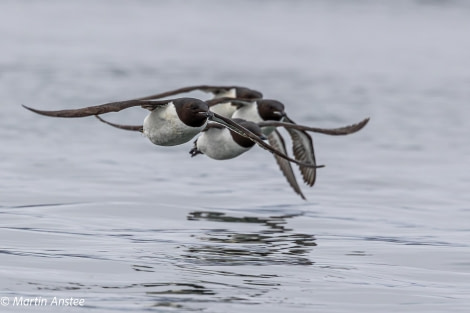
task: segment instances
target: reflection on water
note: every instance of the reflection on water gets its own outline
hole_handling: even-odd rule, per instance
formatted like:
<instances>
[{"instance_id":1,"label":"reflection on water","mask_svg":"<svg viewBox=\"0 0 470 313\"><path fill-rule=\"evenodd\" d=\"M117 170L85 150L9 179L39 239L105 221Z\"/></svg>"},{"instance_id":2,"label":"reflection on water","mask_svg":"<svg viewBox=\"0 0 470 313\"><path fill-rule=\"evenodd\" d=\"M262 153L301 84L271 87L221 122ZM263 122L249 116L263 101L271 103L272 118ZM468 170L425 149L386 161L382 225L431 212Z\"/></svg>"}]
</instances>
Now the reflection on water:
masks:
<instances>
[{"instance_id":1,"label":"reflection on water","mask_svg":"<svg viewBox=\"0 0 470 313\"><path fill-rule=\"evenodd\" d=\"M202 235L197 237L204 243L194 245L188 248L185 257L199 264L208 265L258 265L281 264L312 265L313 263L308 256L312 249L316 245L314 236L310 234L296 233L285 227L286 220L300 215L290 215L274 216L266 218L244 216L240 217L229 216L224 213L216 212L195 211L188 214L188 220L197 221L210 221L222 223L228 228L216 228L208 230ZM257 231L241 232L229 227L245 223L258 224L263 227Z\"/></svg>"},{"instance_id":2,"label":"reflection on water","mask_svg":"<svg viewBox=\"0 0 470 313\"><path fill-rule=\"evenodd\" d=\"M263 304L259 297L267 297L272 292L286 287L282 275L286 268L292 265L310 265L314 263L309 256L316 243L314 235L297 232L287 226L288 220L303 216L300 214L291 214L264 217L260 216L235 216L220 212L192 211L186 217L189 223L199 223L195 231L188 234L186 243L170 246L181 255L172 260L179 273L176 277L162 272L162 259L169 262L158 244L168 243L167 239L159 237L161 230L140 228L110 229L105 232L90 229L91 233L100 234L106 238L139 245L124 265L139 277L130 281L123 277L117 280L91 281L77 277L58 282L48 281L28 281L30 286L44 293L72 291L96 295L93 301L100 304L92 307L99 310L101 304L106 308L107 294L138 297L147 308L157 308L163 310L201 310L209 304L220 305L227 303L234 305L246 304L250 305ZM122 266L121 260L110 255L108 260L97 258L90 250L79 256L93 262L107 261L116 266ZM59 255L50 251L43 256L59 261L71 255ZM55 235L74 235L88 238L90 233L80 234L64 231ZM286 266L273 271L270 265ZM21 229L28 232L33 229ZM176 248L184 248L181 252ZM104 251L99 254L109 254Z\"/></svg>"}]
</instances>

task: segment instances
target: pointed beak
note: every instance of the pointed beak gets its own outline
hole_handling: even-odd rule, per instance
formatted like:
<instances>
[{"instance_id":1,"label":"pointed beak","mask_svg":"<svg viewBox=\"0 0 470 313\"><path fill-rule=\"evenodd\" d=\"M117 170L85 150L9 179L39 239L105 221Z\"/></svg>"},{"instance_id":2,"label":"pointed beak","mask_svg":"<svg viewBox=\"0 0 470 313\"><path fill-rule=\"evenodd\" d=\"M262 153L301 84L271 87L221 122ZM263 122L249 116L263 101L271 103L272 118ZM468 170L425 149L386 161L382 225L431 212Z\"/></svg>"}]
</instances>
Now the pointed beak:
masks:
<instances>
[{"instance_id":1,"label":"pointed beak","mask_svg":"<svg viewBox=\"0 0 470 313\"><path fill-rule=\"evenodd\" d=\"M205 117L210 120L212 120L214 116L213 112L209 111L201 111L196 113L202 115Z\"/></svg>"}]
</instances>

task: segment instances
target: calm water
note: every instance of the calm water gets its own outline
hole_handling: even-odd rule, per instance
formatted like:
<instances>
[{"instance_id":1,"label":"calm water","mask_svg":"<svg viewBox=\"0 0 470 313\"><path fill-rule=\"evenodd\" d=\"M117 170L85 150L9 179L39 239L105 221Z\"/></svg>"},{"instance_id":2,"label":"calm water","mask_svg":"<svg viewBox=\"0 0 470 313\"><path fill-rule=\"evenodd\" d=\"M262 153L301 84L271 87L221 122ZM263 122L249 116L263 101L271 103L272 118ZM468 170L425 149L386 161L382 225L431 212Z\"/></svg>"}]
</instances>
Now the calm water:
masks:
<instances>
[{"instance_id":1,"label":"calm water","mask_svg":"<svg viewBox=\"0 0 470 313\"><path fill-rule=\"evenodd\" d=\"M54 306L54 311L80 311L235 312L468 312L470 308L470 125L468 121L470 110L470 6L464 1L291 1L181 2L129 1L40 1L5 1L0 3L0 146L0 286L2 311L25 311L14 299L44 299L49 305L34 305L26 311L51 311L53 297L83 299L84 307ZM70 120L45 118L20 108L21 103L46 109L84 106L141 96L182 86L204 84L239 84L263 91L266 97L284 101L290 117L298 122L319 127L338 127L371 116L371 123L359 133L344 137L314 135L317 161L328 166L320 170L315 188L302 188L309 201L303 201L291 191L270 155L259 147L232 161L215 161L201 156L189 158L191 144L170 148L156 147L141 135L109 128L92 118ZM146 112L134 109L107 117L115 122L141 123Z\"/></svg>"}]
</instances>

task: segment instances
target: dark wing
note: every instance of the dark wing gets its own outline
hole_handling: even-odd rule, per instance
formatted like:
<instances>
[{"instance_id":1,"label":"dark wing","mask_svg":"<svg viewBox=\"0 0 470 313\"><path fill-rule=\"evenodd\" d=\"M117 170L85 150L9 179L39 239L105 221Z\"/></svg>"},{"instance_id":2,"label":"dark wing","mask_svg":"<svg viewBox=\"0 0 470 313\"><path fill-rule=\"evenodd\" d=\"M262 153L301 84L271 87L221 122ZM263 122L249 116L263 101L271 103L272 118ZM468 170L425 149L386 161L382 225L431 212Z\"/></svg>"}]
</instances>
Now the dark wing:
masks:
<instances>
[{"instance_id":1,"label":"dark wing","mask_svg":"<svg viewBox=\"0 0 470 313\"><path fill-rule=\"evenodd\" d=\"M295 176L290 162L274 154L274 157L281 170L281 171L294 191L302 197L305 201L306 199L301 190L298 184ZM277 130L274 130L268 137L269 142L272 147L285 154L287 153L284 140L281 135Z\"/></svg>"},{"instance_id":2,"label":"dark wing","mask_svg":"<svg viewBox=\"0 0 470 313\"><path fill-rule=\"evenodd\" d=\"M225 126L231 130L241 135L250 139L266 150L283 158L299 165L301 169L312 168L317 168L324 167L324 165L317 165L313 163L304 162L293 159L273 148L268 144L263 141L256 135L244 127L236 123L230 119L219 115L210 111L211 115L208 118L213 121L221 124Z\"/></svg>"},{"instance_id":3,"label":"dark wing","mask_svg":"<svg viewBox=\"0 0 470 313\"><path fill-rule=\"evenodd\" d=\"M242 107L242 106L251 104L255 100L249 99L239 98L221 97L220 98L216 98L204 101L208 104L209 107L222 103L230 102L238 108Z\"/></svg>"},{"instance_id":4,"label":"dark wing","mask_svg":"<svg viewBox=\"0 0 470 313\"><path fill-rule=\"evenodd\" d=\"M177 89L164 92L147 96L139 98L136 99L139 100L144 100L157 99L184 93L193 92L191 91L199 90L205 92L217 93L219 91L226 91L233 88L237 88L234 86L218 86L200 85L196 85L194 86L190 86Z\"/></svg>"},{"instance_id":5,"label":"dark wing","mask_svg":"<svg viewBox=\"0 0 470 313\"><path fill-rule=\"evenodd\" d=\"M113 102L95 106L93 106L77 109L50 111L39 110L22 105L23 107L29 110L38 114L52 117L73 118L85 117L90 116L103 114L111 112L117 112L131 107L140 106L147 109L152 110L159 106L166 105L172 100L156 101L127 100L125 101Z\"/></svg>"},{"instance_id":6,"label":"dark wing","mask_svg":"<svg viewBox=\"0 0 470 313\"><path fill-rule=\"evenodd\" d=\"M266 121L260 122L257 124L261 127L268 126L292 128L299 130L308 131L325 134L330 135L348 135L356 132L360 130L369 122L370 118L366 118L360 122L355 124L344 126L344 127L328 129L312 127L290 123L274 121Z\"/></svg>"},{"instance_id":7,"label":"dark wing","mask_svg":"<svg viewBox=\"0 0 470 313\"><path fill-rule=\"evenodd\" d=\"M293 152L296 160L306 163L312 164L316 164L316 163L313 145L313 141L310 135L304 131L291 128L285 128L288 132L292 139L293 147ZM316 170L314 167L308 168L304 167L300 167L300 170L303 177L305 183L310 186L314 185L316 178ZM285 120L289 123L296 124L286 116L285 115Z\"/></svg>"},{"instance_id":8,"label":"dark wing","mask_svg":"<svg viewBox=\"0 0 470 313\"><path fill-rule=\"evenodd\" d=\"M136 131L143 132L143 126L139 125L124 125L112 123L101 118L100 116L96 115L95 117L102 122L109 125L114 127L117 128L130 131Z\"/></svg>"}]
</instances>

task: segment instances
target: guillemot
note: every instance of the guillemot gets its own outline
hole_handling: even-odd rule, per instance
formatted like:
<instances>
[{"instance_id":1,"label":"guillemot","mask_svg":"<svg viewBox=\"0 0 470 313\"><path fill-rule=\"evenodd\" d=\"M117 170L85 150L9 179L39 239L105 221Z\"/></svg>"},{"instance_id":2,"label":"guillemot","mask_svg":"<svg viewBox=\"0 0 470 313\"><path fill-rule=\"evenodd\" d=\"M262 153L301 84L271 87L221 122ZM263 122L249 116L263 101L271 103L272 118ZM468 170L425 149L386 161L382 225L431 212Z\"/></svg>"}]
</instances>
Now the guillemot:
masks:
<instances>
[{"instance_id":1,"label":"guillemot","mask_svg":"<svg viewBox=\"0 0 470 313\"><path fill-rule=\"evenodd\" d=\"M295 125L298 125L284 113L284 104L276 100L262 99L262 93L256 90L240 86L224 86L202 85L194 85L139 98L137 99L155 99L198 90L212 94L213 99L206 102L210 105L210 110L226 117L237 117L256 122L275 121L280 121ZM306 131L306 129L292 127L287 127L280 125L285 127L289 134L292 140L292 146L295 159L307 163L316 163L312 137ZM291 164L281 157L274 155L275 158L283 174L295 192L305 199L295 177ZM262 126L264 133L269 135L268 139L271 146L282 152L282 154L287 155L287 151L284 140L280 132L272 126ZM300 167L300 171L304 181L310 188L314 185L316 178L316 171L315 167L308 168L304 167ZM324 134L335 135L344 135L358 131L366 125L369 119L368 118L356 124L356 129L343 129L347 133L335 132L323 132ZM234 101L233 98L244 98L243 101Z\"/></svg>"},{"instance_id":2,"label":"guillemot","mask_svg":"<svg viewBox=\"0 0 470 313\"><path fill-rule=\"evenodd\" d=\"M203 153L214 159L224 160L234 158L249 150L255 144L243 140L242 136L236 134L219 124L209 123L194 143L194 147L190 151L191 157ZM351 134L360 130L368 123L369 117L358 123L338 128L320 128L276 121L262 121L257 123L245 121L240 119L233 119L238 123L251 131L263 139L262 127L270 127L272 128L283 127L289 130L307 132L305 131L338 136ZM300 195L303 199L306 199L301 190L294 175L290 162L286 161L282 158L276 158L282 172L295 192ZM271 141L271 146L275 149L280 151L286 154L285 144L282 137L276 129L269 136L271 137L278 136ZM117 128L132 131L138 131L143 132L143 125L128 125L118 124L107 121L100 117L96 116L102 122Z\"/></svg>"},{"instance_id":3,"label":"guillemot","mask_svg":"<svg viewBox=\"0 0 470 313\"><path fill-rule=\"evenodd\" d=\"M145 119L141 130L146 137L154 144L164 146L172 146L182 144L187 142L193 138L205 128L209 120L221 124L242 136L246 137L255 142L263 148L280 157L295 163L302 167L324 167L297 161L274 149L263 141L249 130L227 118L210 111L206 102L193 98L176 98L178 99L156 100L132 100L113 102L100 105L76 109L49 111L40 110L22 105L27 109L38 114L52 117L75 118L84 117L103 114L111 112L117 112L132 107L138 106L150 110L150 112Z\"/></svg>"},{"instance_id":4,"label":"guillemot","mask_svg":"<svg viewBox=\"0 0 470 313\"><path fill-rule=\"evenodd\" d=\"M284 106L280 101L266 99L262 99L263 96L261 92L246 87L236 86L227 86L195 85L172 90L139 98L140 100L157 99L183 93L191 92L196 90L212 93L213 99L208 101L211 111L215 112L226 117L239 118L249 121L257 122L270 120L279 121L283 120L295 124L292 120L288 118L284 111ZM292 140L293 150L295 159L308 163L316 164L313 145L313 141L310 135L303 130L287 129ZM291 165L275 155L275 158L282 172L295 192L305 199L296 180ZM272 127L264 127L262 132L269 136L268 139L271 146L276 147L285 155L287 155L287 150L285 146L285 142L281 134ZM313 186L316 179L316 171L314 167L310 168L300 168L304 182L309 186ZM243 98L247 101L235 101L231 98Z\"/></svg>"},{"instance_id":5,"label":"guillemot","mask_svg":"<svg viewBox=\"0 0 470 313\"><path fill-rule=\"evenodd\" d=\"M317 132L330 135L347 135L359 131L368 123L369 117L356 124L334 129L327 129L313 128L297 124L286 115L284 103L271 99L231 99L231 105L238 107L231 117L238 118L258 123L264 134L268 136L268 140L271 146L287 155L287 151L284 139L276 127L282 126L286 129L292 140L293 151L295 159L304 162L312 164L316 164L315 155L312 138L306 131ZM304 199L305 198L295 177L291 164L276 156L274 156L283 174L294 191ZM316 180L316 168L299 168L304 181L308 186L312 187ZM220 98L207 101L211 107L219 102L224 102L226 99Z\"/></svg>"}]
</instances>

